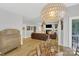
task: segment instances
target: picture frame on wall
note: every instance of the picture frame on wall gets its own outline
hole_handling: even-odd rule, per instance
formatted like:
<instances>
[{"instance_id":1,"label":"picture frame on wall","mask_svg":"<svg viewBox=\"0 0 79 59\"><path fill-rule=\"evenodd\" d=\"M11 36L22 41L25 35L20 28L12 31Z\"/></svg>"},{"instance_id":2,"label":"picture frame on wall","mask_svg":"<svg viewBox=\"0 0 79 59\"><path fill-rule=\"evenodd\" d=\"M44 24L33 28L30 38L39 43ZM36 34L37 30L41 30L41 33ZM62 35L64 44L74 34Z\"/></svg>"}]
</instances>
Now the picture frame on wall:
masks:
<instances>
[{"instance_id":1,"label":"picture frame on wall","mask_svg":"<svg viewBox=\"0 0 79 59\"><path fill-rule=\"evenodd\" d=\"M27 26L27 30L30 30L30 26Z\"/></svg>"},{"instance_id":2,"label":"picture frame on wall","mask_svg":"<svg viewBox=\"0 0 79 59\"><path fill-rule=\"evenodd\" d=\"M26 30L29 31L37 32L36 31L36 26L26 26Z\"/></svg>"},{"instance_id":3,"label":"picture frame on wall","mask_svg":"<svg viewBox=\"0 0 79 59\"><path fill-rule=\"evenodd\" d=\"M30 26L30 30L33 30L33 26Z\"/></svg>"},{"instance_id":4,"label":"picture frame on wall","mask_svg":"<svg viewBox=\"0 0 79 59\"><path fill-rule=\"evenodd\" d=\"M63 21L61 21L61 30L63 30Z\"/></svg>"}]
</instances>

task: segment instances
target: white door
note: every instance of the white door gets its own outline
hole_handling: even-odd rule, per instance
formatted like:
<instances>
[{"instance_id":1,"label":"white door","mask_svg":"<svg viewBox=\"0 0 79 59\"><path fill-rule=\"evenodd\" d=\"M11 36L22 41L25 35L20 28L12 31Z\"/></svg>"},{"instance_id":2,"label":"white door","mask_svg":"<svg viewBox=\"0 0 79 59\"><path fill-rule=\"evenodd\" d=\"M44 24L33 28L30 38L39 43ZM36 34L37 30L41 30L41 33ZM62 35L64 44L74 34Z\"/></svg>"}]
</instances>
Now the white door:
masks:
<instances>
[{"instance_id":1,"label":"white door","mask_svg":"<svg viewBox=\"0 0 79 59\"><path fill-rule=\"evenodd\" d=\"M71 17L69 20L69 47L74 49L74 51L77 47L78 46L79 46L78 42L79 44L79 17Z\"/></svg>"}]
</instances>

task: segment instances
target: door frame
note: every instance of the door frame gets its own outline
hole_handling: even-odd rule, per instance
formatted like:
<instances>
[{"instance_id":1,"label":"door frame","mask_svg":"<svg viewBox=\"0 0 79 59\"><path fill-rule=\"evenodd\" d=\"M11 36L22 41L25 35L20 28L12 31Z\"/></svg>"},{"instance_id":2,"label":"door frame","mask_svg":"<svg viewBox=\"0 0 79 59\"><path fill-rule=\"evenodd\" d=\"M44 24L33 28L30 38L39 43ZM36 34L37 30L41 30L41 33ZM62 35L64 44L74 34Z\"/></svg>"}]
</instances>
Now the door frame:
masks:
<instances>
[{"instance_id":1,"label":"door frame","mask_svg":"<svg viewBox=\"0 0 79 59\"><path fill-rule=\"evenodd\" d=\"M76 17L70 17L69 20L69 47L72 48L72 20L79 19L79 16L74 16Z\"/></svg>"}]
</instances>

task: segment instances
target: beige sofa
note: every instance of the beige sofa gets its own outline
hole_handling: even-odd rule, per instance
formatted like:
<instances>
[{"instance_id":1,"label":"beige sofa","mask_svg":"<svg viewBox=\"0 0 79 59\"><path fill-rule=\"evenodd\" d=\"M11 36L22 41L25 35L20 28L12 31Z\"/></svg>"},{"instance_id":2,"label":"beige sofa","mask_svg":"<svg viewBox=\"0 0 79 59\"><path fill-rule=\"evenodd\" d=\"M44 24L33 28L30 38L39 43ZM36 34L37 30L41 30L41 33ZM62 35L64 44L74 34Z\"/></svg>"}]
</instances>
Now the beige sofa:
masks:
<instances>
[{"instance_id":1,"label":"beige sofa","mask_svg":"<svg viewBox=\"0 0 79 59\"><path fill-rule=\"evenodd\" d=\"M20 41L21 38L20 33L18 30L14 29L7 29L0 31L0 54L3 54L15 48L20 46L21 44L20 43L21 39Z\"/></svg>"}]
</instances>

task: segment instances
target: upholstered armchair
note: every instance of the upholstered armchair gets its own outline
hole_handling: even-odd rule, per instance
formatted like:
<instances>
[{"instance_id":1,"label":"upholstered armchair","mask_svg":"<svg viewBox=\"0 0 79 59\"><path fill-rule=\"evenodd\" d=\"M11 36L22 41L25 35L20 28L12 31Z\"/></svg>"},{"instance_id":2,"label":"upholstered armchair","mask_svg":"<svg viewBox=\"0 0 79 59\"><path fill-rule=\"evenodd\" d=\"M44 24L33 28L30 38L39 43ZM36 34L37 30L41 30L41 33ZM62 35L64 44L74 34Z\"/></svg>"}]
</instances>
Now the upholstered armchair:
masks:
<instances>
[{"instance_id":1,"label":"upholstered armchair","mask_svg":"<svg viewBox=\"0 0 79 59\"><path fill-rule=\"evenodd\" d=\"M1 31L0 32L0 54L3 54L15 48L20 46L21 44L20 45L21 38L19 30L15 29L6 29Z\"/></svg>"}]
</instances>

